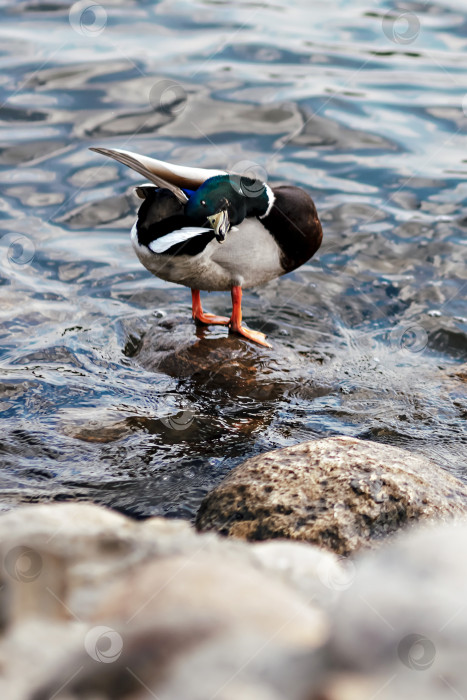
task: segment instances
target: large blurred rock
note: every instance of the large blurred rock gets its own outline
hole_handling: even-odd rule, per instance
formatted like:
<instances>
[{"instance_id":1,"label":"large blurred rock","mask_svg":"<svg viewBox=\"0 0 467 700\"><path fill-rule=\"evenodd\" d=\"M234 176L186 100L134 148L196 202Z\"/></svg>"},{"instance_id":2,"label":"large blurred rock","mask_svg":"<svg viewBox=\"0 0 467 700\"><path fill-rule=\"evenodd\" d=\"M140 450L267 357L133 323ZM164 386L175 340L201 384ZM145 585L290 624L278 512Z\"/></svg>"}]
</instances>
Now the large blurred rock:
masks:
<instances>
[{"instance_id":1,"label":"large blurred rock","mask_svg":"<svg viewBox=\"0 0 467 700\"><path fill-rule=\"evenodd\" d=\"M135 569L106 592L106 598L93 614L92 619L123 620L146 626L152 621L168 624L175 619L214 623L220 626L247 631L293 645L297 648L318 646L323 640L325 627L322 620L314 609L307 607L304 602L280 582L255 570L244 561L241 567L239 561L222 561L221 557L204 552L201 548L188 555L168 558L145 564Z\"/></svg>"},{"instance_id":2,"label":"large blurred rock","mask_svg":"<svg viewBox=\"0 0 467 700\"><path fill-rule=\"evenodd\" d=\"M3 565L0 593L3 622L0 638L0 697L12 700L160 700L360 700L376 697L380 700L443 700L467 696L467 675L464 661L467 651L466 561L463 553L467 548L467 521L419 526L388 540L379 550L362 554L344 565L334 554L302 542L274 541L252 544L208 534L197 534L187 523L156 518L139 523L97 506L82 504L27 506L0 516L0 553Z\"/></svg>"},{"instance_id":3,"label":"large blurred rock","mask_svg":"<svg viewBox=\"0 0 467 700\"><path fill-rule=\"evenodd\" d=\"M213 530L223 534L250 540L262 540L279 537L313 542L344 555L374 544L406 524L427 518L444 518L467 513L467 487L429 460L397 448L346 437L337 437L308 442L254 457L234 469L223 482L204 499L197 516L198 530Z\"/></svg>"},{"instance_id":4,"label":"large blurred rock","mask_svg":"<svg viewBox=\"0 0 467 700\"><path fill-rule=\"evenodd\" d=\"M289 646L284 647L274 639L254 635L251 630L233 630L212 624L202 626L178 619L168 626L158 625L156 620L148 630L122 630L123 645L121 655L113 662L99 664L82 655L73 657L48 683L44 683L28 700L117 700L204 700L211 698L218 700L308 700L308 691L314 684L316 670L308 652L301 653ZM118 631L110 629L107 634L117 639Z\"/></svg>"},{"instance_id":5,"label":"large blurred rock","mask_svg":"<svg viewBox=\"0 0 467 700\"><path fill-rule=\"evenodd\" d=\"M0 639L0 659L4 671L0 679L0 696L12 700L90 698L147 698L145 685L163 699L203 700L219 691L219 698L305 698L312 670L307 656L324 643L329 627L329 612L335 605L348 572L334 555L299 543L278 542L256 545L226 540L212 533L199 534L185 522L155 518L140 523L96 505L72 503L23 507L0 516L0 556L3 563L0 593L0 608L3 627Z\"/></svg>"},{"instance_id":6,"label":"large blurred rock","mask_svg":"<svg viewBox=\"0 0 467 700\"><path fill-rule=\"evenodd\" d=\"M27 506L10 511L0 516L0 552L3 562L4 587L0 591L0 601L8 600L8 618L12 623L35 614L58 619L86 618L106 593L106 586L130 568L152 557L177 554L193 547L197 539L187 522L155 518L141 523L102 507L86 503Z\"/></svg>"},{"instance_id":7,"label":"large blurred rock","mask_svg":"<svg viewBox=\"0 0 467 700\"><path fill-rule=\"evenodd\" d=\"M319 695L330 700L346 700L351 697L351 690L363 677L367 689L364 698L377 693L379 700L408 700L415 697L430 700L449 700L467 697L467 611L466 596L467 562L464 554L467 549L467 522L456 522L451 524L429 524L400 535L385 548L356 560L357 575L352 586L343 593L334 616L333 632L322 659L322 667L327 669L327 679Z\"/></svg>"},{"instance_id":8,"label":"large blurred rock","mask_svg":"<svg viewBox=\"0 0 467 700\"><path fill-rule=\"evenodd\" d=\"M285 583L306 600L314 597L327 607L334 600L333 591L340 589L340 583L347 575L345 566L333 555L317 548L286 542L262 543L251 546L236 540L226 541L213 533L198 534L186 521L160 518L136 521L100 506L83 503L26 506L0 515L0 556L3 561L2 579L4 584L0 591L0 601L5 625L33 615L42 615L58 619L89 618L108 595L108 586L142 563L184 557L209 556L264 572ZM49 592L54 591L58 599Z\"/></svg>"},{"instance_id":9,"label":"large blurred rock","mask_svg":"<svg viewBox=\"0 0 467 700\"><path fill-rule=\"evenodd\" d=\"M350 558L338 557L333 553L304 542L277 539L264 542L252 543L249 550L256 564L262 570L290 585L308 601L326 610L332 608L340 593L352 584L355 574L355 568ZM238 540L232 539L225 542L237 542Z\"/></svg>"}]
</instances>

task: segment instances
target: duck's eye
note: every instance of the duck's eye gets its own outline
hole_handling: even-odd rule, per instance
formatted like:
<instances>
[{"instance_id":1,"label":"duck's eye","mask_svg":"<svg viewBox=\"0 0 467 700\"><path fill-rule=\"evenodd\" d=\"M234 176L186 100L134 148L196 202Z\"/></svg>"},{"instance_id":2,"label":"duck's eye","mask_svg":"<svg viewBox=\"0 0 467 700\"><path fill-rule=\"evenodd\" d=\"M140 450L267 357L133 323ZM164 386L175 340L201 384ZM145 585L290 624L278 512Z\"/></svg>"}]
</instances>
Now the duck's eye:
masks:
<instances>
[{"instance_id":1,"label":"duck's eye","mask_svg":"<svg viewBox=\"0 0 467 700\"><path fill-rule=\"evenodd\" d=\"M206 206L206 204L205 200L201 200L201 204L202 206Z\"/></svg>"}]
</instances>

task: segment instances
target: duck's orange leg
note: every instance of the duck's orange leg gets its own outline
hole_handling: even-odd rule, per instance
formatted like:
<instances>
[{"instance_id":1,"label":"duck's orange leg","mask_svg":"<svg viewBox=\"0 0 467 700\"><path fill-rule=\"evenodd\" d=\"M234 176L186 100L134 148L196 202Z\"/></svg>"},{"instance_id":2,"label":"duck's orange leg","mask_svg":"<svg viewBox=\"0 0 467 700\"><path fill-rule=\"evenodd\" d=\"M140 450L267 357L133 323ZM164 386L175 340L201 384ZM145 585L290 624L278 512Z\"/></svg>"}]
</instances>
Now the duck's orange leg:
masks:
<instances>
[{"instance_id":1,"label":"duck's orange leg","mask_svg":"<svg viewBox=\"0 0 467 700\"><path fill-rule=\"evenodd\" d=\"M195 322L204 324L227 325L229 324L230 320L229 318L208 313L203 312L200 295L200 291L192 288L192 315Z\"/></svg>"},{"instance_id":2,"label":"duck's orange leg","mask_svg":"<svg viewBox=\"0 0 467 700\"><path fill-rule=\"evenodd\" d=\"M242 288L239 286L233 286L231 290L232 302L232 315L230 321L229 327L231 331L236 333L263 346L270 348L273 347L265 341L266 335L258 331L251 330L242 326L242 312L241 308L242 292Z\"/></svg>"}]
</instances>

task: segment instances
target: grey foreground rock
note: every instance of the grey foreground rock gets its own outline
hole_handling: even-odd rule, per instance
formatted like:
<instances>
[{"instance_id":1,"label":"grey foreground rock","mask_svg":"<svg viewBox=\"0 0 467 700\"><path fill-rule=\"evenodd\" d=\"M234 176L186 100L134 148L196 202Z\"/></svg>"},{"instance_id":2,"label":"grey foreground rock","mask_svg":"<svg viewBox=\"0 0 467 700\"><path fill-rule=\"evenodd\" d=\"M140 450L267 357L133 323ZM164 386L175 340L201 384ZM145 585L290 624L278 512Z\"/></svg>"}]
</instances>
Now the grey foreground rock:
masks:
<instances>
[{"instance_id":1,"label":"grey foreground rock","mask_svg":"<svg viewBox=\"0 0 467 700\"><path fill-rule=\"evenodd\" d=\"M322 683L319 696L332 700L349 700L354 697L369 698L378 696L378 700L408 700L414 698L429 700L450 700L467 697L467 607L466 599L467 585L467 525L464 521L442 524L436 523L416 528L409 533L402 533L380 550L355 558L356 576L353 583L342 595L333 616L333 627L330 640L321 659L322 669L326 668L326 680ZM355 688L365 688L365 694L355 695Z\"/></svg>"},{"instance_id":2,"label":"grey foreground rock","mask_svg":"<svg viewBox=\"0 0 467 700\"><path fill-rule=\"evenodd\" d=\"M347 555L360 549L373 546L402 527L429 518L444 519L467 514L467 486L429 460L398 448L348 437L334 437L307 442L254 457L235 468L203 501L197 515L196 526L201 531L215 531L221 534L249 540L263 540L281 538L311 542L342 555Z\"/></svg>"},{"instance_id":3,"label":"grey foreground rock","mask_svg":"<svg viewBox=\"0 0 467 700\"><path fill-rule=\"evenodd\" d=\"M92 504L54 504L23 507L0 516L0 550L1 562L0 697L9 700L308 700L404 700L444 700L467 697L467 586L467 521L425 523L387 539L380 548L344 560L311 544L277 540L261 543L249 543L208 534L199 534L185 522L155 518L140 523Z\"/></svg>"},{"instance_id":4,"label":"grey foreground rock","mask_svg":"<svg viewBox=\"0 0 467 700\"><path fill-rule=\"evenodd\" d=\"M305 698L313 670L308 655L327 640L330 613L349 574L335 555L302 544L279 542L251 545L234 541L228 542L214 534L200 535L185 522L155 518L140 523L93 504L55 504L23 507L0 516L0 554L3 565L1 574L0 697L12 700L91 698L149 698L153 692L162 700L203 700L207 697L230 698Z\"/></svg>"}]
</instances>

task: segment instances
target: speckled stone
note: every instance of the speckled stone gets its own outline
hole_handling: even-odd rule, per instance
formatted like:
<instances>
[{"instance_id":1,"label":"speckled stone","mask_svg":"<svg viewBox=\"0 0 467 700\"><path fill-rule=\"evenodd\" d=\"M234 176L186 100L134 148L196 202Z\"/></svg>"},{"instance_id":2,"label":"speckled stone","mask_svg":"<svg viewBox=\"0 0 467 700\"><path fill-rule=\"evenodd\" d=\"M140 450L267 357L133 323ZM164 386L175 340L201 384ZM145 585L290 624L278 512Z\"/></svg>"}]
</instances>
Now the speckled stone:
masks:
<instances>
[{"instance_id":1,"label":"speckled stone","mask_svg":"<svg viewBox=\"0 0 467 700\"><path fill-rule=\"evenodd\" d=\"M462 380L463 381L467 381L467 363L465 363L457 368L456 371L454 371L452 376L456 377Z\"/></svg>"},{"instance_id":2,"label":"speckled stone","mask_svg":"<svg viewBox=\"0 0 467 700\"><path fill-rule=\"evenodd\" d=\"M467 514L467 487L431 461L398 448L348 437L334 437L299 444L252 458L235 468L227 478L204 499L199 510L196 523L199 530L214 530L222 534L250 540L282 538L312 542L343 555L374 545L403 526L422 519L433 518L441 519Z\"/></svg>"}]
</instances>

